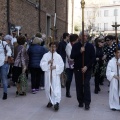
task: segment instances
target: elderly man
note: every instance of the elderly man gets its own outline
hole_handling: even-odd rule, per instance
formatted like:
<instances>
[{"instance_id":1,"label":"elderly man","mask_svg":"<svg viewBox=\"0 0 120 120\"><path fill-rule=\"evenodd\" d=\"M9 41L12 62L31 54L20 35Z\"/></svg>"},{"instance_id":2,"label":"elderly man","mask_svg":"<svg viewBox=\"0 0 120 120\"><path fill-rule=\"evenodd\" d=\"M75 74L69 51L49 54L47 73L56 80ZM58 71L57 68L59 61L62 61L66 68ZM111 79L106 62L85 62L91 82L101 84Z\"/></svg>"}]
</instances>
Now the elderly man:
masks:
<instances>
[{"instance_id":1,"label":"elderly man","mask_svg":"<svg viewBox=\"0 0 120 120\"><path fill-rule=\"evenodd\" d=\"M83 107L84 103L85 105L85 110L89 110L90 106L91 98L90 86L91 72L92 65L95 59L95 51L93 45L88 42L88 34L85 30L84 35L84 41L83 41L82 40L82 36L81 38L82 32L80 33L80 37L81 37L79 42L73 45L71 53L71 59L74 59L74 65L75 77L76 87L77 99L79 103L79 107ZM84 67L82 63L82 62L84 59ZM83 42L84 42L84 44L82 43ZM84 52L84 56L83 54Z\"/></svg>"}]
</instances>

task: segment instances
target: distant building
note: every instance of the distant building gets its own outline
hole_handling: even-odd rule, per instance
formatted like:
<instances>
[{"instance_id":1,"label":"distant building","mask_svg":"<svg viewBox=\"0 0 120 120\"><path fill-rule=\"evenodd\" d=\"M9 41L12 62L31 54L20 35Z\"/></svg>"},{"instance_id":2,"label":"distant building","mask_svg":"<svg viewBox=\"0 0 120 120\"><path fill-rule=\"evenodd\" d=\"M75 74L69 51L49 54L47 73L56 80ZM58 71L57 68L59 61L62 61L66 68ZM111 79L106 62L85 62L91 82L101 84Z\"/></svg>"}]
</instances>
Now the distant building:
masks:
<instances>
[{"instance_id":1,"label":"distant building","mask_svg":"<svg viewBox=\"0 0 120 120\"><path fill-rule=\"evenodd\" d=\"M115 32L115 28L114 28L111 26L115 24L116 21L118 25L119 23L120 25L120 2L119 5L117 1L117 4L114 3L110 5L95 5L90 7L86 7L85 11L86 21L86 29L89 29L90 26L92 28L92 32L96 31L100 33L101 32L103 32L105 34L114 34ZM118 27L118 33L120 33L120 27Z\"/></svg>"},{"instance_id":2,"label":"distant building","mask_svg":"<svg viewBox=\"0 0 120 120\"><path fill-rule=\"evenodd\" d=\"M85 29L92 33L94 33L101 34L99 33L106 34L114 34L115 32L114 28L111 26L115 24L115 20L119 25L120 23L120 0L109 0L109 3L108 0L105 4L103 1L99 1L101 2L100 4L97 0L97 4L96 2L92 2L91 4L87 4L86 2L84 11L85 17L84 19ZM79 6L76 11L76 14L78 14L76 18L73 18L78 21L78 18L80 22L78 23L82 24L81 21L82 17L80 5ZM118 27L118 33L120 33L120 27Z\"/></svg>"}]
</instances>

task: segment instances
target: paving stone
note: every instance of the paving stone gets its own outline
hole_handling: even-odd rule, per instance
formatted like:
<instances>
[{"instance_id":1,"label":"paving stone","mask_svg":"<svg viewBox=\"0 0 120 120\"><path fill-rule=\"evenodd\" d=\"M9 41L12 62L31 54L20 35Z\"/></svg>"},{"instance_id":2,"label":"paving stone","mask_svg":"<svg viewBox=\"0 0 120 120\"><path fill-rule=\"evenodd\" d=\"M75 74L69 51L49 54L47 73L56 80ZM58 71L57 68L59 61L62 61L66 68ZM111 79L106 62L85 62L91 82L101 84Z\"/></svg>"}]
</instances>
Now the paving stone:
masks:
<instances>
[{"instance_id":1,"label":"paving stone","mask_svg":"<svg viewBox=\"0 0 120 120\"><path fill-rule=\"evenodd\" d=\"M72 98L66 98L65 93L65 88L62 88L62 99L60 104L60 108L58 112L55 112L53 108L49 108L49 110L46 106L48 102L45 95L45 91L44 90L40 90L37 94L32 94L30 88L30 82L28 91L27 96L20 96L16 97L15 95L16 87L12 87L8 89L8 99L3 101L2 98L2 88L0 88L0 120L120 120L120 112L118 111L114 111L110 110L108 102L108 83L105 79L104 85L99 87L101 87L101 90L99 94L94 94L94 81L92 77L91 82L91 93L92 99L89 112L88 110L87 112L84 108L80 108L79 109L78 104L76 97L75 81L74 80L72 81L71 92Z\"/></svg>"}]
</instances>

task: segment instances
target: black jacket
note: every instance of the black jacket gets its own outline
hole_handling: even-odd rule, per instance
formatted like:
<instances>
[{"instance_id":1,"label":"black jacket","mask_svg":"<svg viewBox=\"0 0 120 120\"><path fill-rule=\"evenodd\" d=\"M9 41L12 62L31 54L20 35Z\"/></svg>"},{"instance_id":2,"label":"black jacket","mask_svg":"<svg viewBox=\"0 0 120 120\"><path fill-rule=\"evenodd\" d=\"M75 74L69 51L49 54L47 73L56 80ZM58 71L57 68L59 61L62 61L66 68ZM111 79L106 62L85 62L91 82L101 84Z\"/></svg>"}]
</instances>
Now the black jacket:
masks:
<instances>
[{"instance_id":1,"label":"black jacket","mask_svg":"<svg viewBox=\"0 0 120 120\"><path fill-rule=\"evenodd\" d=\"M78 43L74 44L72 48L71 55L71 57L70 55L71 59L74 59L74 69L78 69L76 70L80 69L79 70L83 67L82 64L83 56L81 52L80 52L82 45L79 41ZM87 66L88 70L91 69L93 64L95 60L95 51L93 45L87 42L85 45L84 60L84 66Z\"/></svg>"},{"instance_id":2,"label":"black jacket","mask_svg":"<svg viewBox=\"0 0 120 120\"><path fill-rule=\"evenodd\" d=\"M57 49L57 53L60 54L65 64L66 58L66 53L65 48L66 50L67 41L66 43L63 39L59 44Z\"/></svg>"}]
</instances>

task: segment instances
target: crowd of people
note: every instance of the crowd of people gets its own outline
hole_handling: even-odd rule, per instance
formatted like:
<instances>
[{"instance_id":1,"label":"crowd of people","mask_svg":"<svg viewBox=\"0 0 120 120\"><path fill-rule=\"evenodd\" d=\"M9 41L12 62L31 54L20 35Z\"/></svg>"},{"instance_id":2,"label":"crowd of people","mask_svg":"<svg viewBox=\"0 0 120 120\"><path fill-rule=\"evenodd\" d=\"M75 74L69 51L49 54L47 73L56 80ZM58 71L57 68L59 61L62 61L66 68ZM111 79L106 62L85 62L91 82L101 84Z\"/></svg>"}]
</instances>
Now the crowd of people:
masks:
<instances>
[{"instance_id":1,"label":"crowd of people","mask_svg":"<svg viewBox=\"0 0 120 120\"><path fill-rule=\"evenodd\" d=\"M87 31L84 31L84 38L83 40L82 31L79 35L75 34L63 33L62 40L58 42L53 42L49 41L49 44L45 45L46 38L45 34L40 33L36 33L36 35L31 39L27 38L27 34L23 35L16 36L16 32L13 32L12 35L4 35L0 32L0 74L1 86L3 86L3 100L7 100L7 88L10 87L8 80L9 76L11 78L14 86L16 86L18 82L18 79L21 74L25 74L28 78L28 74L30 74L31 84L31 93L35 94L41 89L45 89L46 94L48 101L47 107L49 108L53 106L56 111L59 109L59 104L61 100L61 87L66 87L66 98L72 98L70 91L71 84L73 77L73 73L75 77L76 89L76 94L78 102L78 107L85 107L85 110L89 110L91 101L90 80L92 75L94 75L94 82L95 84L94 93L97 94L101 91L100 85L104 85L104 80L107 78L109 81L110 90L109 88L109 101L110 109L115 110L120 110L120 106L119 104L120 100L119 98L120 94L119 83L119 68L120 64L119 60L120 56L120 49L115 40L116 38L111 35L104 36L100 36L95 39L93 44L89 39L89 35ZM9 59L14 59L14 62L9 63ZM23 95L22 93L19 95Z\"/></svg>"}]
</instances>

